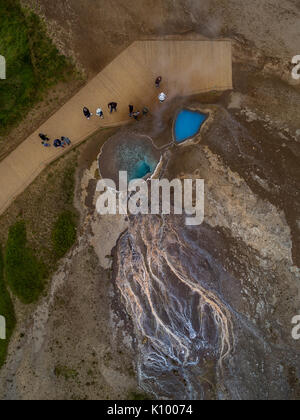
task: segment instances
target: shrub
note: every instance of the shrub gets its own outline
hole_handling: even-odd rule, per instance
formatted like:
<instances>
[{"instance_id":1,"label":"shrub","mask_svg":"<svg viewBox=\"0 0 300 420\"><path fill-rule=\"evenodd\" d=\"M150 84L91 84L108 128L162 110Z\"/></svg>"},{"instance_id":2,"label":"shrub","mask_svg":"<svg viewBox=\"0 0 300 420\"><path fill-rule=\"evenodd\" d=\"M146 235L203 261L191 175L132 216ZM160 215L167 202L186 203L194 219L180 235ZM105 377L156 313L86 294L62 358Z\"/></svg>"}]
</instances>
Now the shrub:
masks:
<instances>
[{"instance_id":1,"label":"shrub","mask_svg":"<svg viewBox=\"0 0 300 420\"><path fill-rule=\"evenodd\" d=\"M65 79L70 72L73 72L73 68L65 57L60 54L55 46L47 35L44 23L37 15L27 10L22 9L19 0L0 0L0 53L6 58L7 68L7 79L1 81L0 88L0 118L1 122L0 133L2 136L12 126L17 123L23 118L33 105L43 97L43 93L53 85L59 81Z\"/></svg>"},{"instance_id":2,"label":"shrub","mask_svg":"<svg viewBox=\"0 0 300 420\"><path fill-rule=\"evenodd\" d=\"M72 205L74 197L75 181L75 173L76 169L74 165L70 165L68 166L67 166L62 177L62 190L64 193L64 201L66 205Z\"/></svg>"},{"instance_id":3,"label":"shrub","mask_svg":"<svg viewBox=\"0 0 300 420\"><path fill-rule=\"evenodd\" d=\"M0 245L0 314L5 318L6 322L6 340L0 340L0 368L2 367L5 361L7 353L9 342L16 324L16 320L15 316L14 307L9 293L7 289L4 277L4 263L2 253L2 248Z\"/></svg>"},{"instance_id":4,"label":"shrub","mask_svg":"<svg viewBox=\"0 0 300 420\"><path fill-rule=\"evenodd\" d=\"M64 366L59 365L55 367L54 372L54 373L57 378L62 377L66 380L75 379L78 377L78 372L74 369L69 368L65 366Z\"/></svg>"},{"instance_id":5,"label":"shrub","mask_svg":"<svg viewBox=\"0 0 300 420\"><path fill-rule=\"evenodd\" d=\"M76 218L75 214L69 211L63 211L59 216L54 226L52 235L53 249L55 254L57 258L62 258L66 254L76 241Z\"/></svg>"},{"instance_id":6,"label":"shrub","mask_svg":"<svg viewBox=\"0 0 300 420\"><path fill-rule=\"evenodd\" d=\"M44 288L44 279L46 275L46 270L45 265L40 262L35 256L32 250L26 246L27 241L26 234L26 227L24 221L18 222L10 228L6 247L5 264L5 271L7 283L13 292L23 303L28 304L37 301Z\"/></svg>"},{"instance_id":7,"label":"shrub","mask_svg":"<svg viewBox=\"0 0 300 420\"><path fill-rule=\"evenodd\" d=\"M146 401L150 400L150 398L147 394L135 391L131 391L133 392L130 392L127 398L128 400L135 401Z\"/></svg>"}]
</instances>

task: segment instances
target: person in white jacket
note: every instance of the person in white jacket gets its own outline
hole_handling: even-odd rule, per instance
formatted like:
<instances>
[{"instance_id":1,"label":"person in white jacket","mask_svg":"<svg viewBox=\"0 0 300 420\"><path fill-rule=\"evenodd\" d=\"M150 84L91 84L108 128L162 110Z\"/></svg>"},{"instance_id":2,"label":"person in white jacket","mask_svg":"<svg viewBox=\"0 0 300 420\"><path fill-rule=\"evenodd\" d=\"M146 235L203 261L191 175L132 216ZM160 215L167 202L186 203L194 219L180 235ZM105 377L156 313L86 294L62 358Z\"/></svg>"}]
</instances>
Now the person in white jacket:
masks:
<instances>
[{"instance_id":1,"label":"person in white jacket","mask_svg":"<svg viewBox=\"0 0 300 420\"><path fill-rule=\"evenodd\" d=\"M98 108L96 112L96 115L102 119L104 118L104 114L102 109L100 108Z\"/></svg>"},{"instance_id":2,"label":"person in white jacket","mask_svg":"<svg viewBox=\"0 0 300 420\"><path fill-rule=\"evenodd\" d=\"M167 100L167 95L163 92L161 93L160 93L158 97L160 102L162 103L165 102L166 98Z\"/></svg>"}]
</instances>

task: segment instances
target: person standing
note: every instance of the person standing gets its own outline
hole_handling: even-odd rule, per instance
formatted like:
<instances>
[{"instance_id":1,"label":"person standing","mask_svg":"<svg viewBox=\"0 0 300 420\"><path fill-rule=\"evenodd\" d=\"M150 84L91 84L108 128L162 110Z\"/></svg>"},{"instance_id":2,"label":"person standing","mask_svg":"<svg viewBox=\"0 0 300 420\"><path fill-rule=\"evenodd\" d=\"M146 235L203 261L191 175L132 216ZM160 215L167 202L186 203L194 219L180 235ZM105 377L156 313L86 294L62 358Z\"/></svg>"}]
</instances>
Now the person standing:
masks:
<instances>
[{"instance_id":1,"label":"person standing","mask_svg":"<svg viewBox=\"0 0 300 420\"><path fill-rule=\"evenodd\" d=\"M134 109L134 106L130 104L129 107L129 117L132 117Z\"/></svg>"},{"instance_id":2,"label":"person standing","mask_svg":"<svg viewBox=\"0 0 300 420\"><path fill-rule=\"evenodd\" d=\"M83 109L83 113L85 117L89 120L93 114L91 114L91 113L87 107L84 107Z\"/></svg>"},{"instance_id":3,"label":"person standing","mask_svg":"<svg viewBox=\"0 0 300 420\"><path fill-rule=\"evenodd\" d=\"M137 111L132 114L132 115L137 122L138 120L138 118L140 114L140 111Z\"/></svg>"},{"instance_id":4,"label":"person standing","mask_svg":"<svg viewBox=\"0 0 300 420\"><path fill-rule=\"evenodd\" d=\"M47 142L43 140L41 143L44 147L51 147L51 145Z\"/></svg>"},{"instance_id":5,"label":"person standing","mask_svg":"<svg viewBox=\"0 0 300 420\"><path fill-rule=\"evenodd\" d=\"M42 141L46 142L50 140L48 136L46 134L40 133L39 136Z\"/></svg>"},{"instance_id":6,"label":"person standing","mask_svg":"<svg viewBox=\"0 0 300 420\"><path fill-rule=\"evenodd\" d=\"M167 98L167 95L163 92L161 93L160 93L158 98L159 98L160 103L164 103Z\"/></svg>"},{"instance_id":7,"label":"person standing","mask_svg":"<svg viewBox=\"0 0 300 420\"><path fill-rule=\"evenodd\" d=\"M63 144L62 144L61 140L57 139L55 139L53 144L55 148L59 148L60 147L64 148Z\"/></svg>"},{"instance_id":8,"label":"person standing","mask_svg":"<svg viewBox=\"0 0 300 420\"><path fill-rule=\"evenodd\" d=\"M156 80L155 83L156 88L159 88L162 81L162 77L160 75L159 78L158 76Z\"/></svg>"},{"instance_id":9,"label":"person standing","mask_svg":"<svg viewBox=\"0 0 300 420\"><path fill-rule=\"evenodd\" d=\"M143 116L147 116L149 112L149 109L145 106L143 109Z\"/></svg>"},{"instance_id":10,"label":"person standing","mask_svg":"<svg viewBox=\"0 0 300 420\"><path fill-rule=\"evenodd\" d=\"M62 136L61 139L61 143L63 147L66 146L70 146L71 144L71 142L69 138Z\"/></svg>"},{"instance_id":11,"label":"person standing","mask_svg":"<svg viewBox=\"0 0 300 420\"><path fill-rule=\"evenodd\" d=\"M96 115L102 119L104 119L104 114L102 109L100 108L98 108L96 112Z\"/></svg>"},{"instance_id":12,"label":"person standing","mask_svg":"<svg viewBox=\"0 0 300 420\"><path fill-rule=\"evenodd\" d=\"M108 105L109 110L110 108L110 113L114 112L113 111L117 112L117 108L118 104L115 102L110 102Z\"/></svg>"}]
</instances>

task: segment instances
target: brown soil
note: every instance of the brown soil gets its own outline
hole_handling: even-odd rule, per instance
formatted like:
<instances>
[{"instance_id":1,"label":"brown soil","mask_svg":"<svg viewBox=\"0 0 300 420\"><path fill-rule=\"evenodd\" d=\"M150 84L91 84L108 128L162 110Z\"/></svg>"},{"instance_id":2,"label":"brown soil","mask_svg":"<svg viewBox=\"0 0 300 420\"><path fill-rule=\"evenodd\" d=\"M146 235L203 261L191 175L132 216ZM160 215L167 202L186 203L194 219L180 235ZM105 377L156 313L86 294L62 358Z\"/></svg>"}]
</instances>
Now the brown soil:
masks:
<instances>
[{"instance_id":1,"label":"brown soil","mask_svg":"<svg viewBox=\"0 0 300 420\"><path fill-rule=\"evenodd\" d=\"M265 55L282 57L290 62L292 56L298 52L299 43L298 32L298 19L299 7L296 0L289 1L273 0L253 0L249 3L242 0L212 0L208 1L164 0L137 1L133 0L58 0L46 1L23 0L24 4L32 5L45 18L50 32L56 41L62 52L75 57L90 77L96 74L133 41L154 36L177 34L184 34L192 31L212 38L237 36L248 40L264 51Z\"/></svg>"},{"instance_id":2,"label":"brown soil","mask_svg":"<svg viewBox=\"0 0 300 420\"><path fill-rule=\"evenodd\" d=\"M31 400L44 399L72 400L91 399L125 399L138 392L133 357L132 338L125 333L123 325L129 322L124 312L122 320L114 314L113 303L115 293L112 286L110 269L102 268L90 242L88 235L90 231L89 227L85 227L85 206L82 202L81 179L90 167L98 151L109 136L113 134L114 130L103 130L101 133L54 163L11 205L9 209L0 219L0 242L5 243L9 226L21 217L26 220L29 236L29 244L39 256L51 264L51 229L59 211L65 207L66 192L63 187L63 179L66 171L77 166L77 183L76 202L81 212L82 225L79 231L80 241L61 263L59 269L49 284L45 296L37 305L23 306L15 300L15 307L18 318L18 325L11 344L11 351L6 365L1 372L0 399L27 399ZM12 376L19 379L11 381Z\"/></svg>"}]
</instances>

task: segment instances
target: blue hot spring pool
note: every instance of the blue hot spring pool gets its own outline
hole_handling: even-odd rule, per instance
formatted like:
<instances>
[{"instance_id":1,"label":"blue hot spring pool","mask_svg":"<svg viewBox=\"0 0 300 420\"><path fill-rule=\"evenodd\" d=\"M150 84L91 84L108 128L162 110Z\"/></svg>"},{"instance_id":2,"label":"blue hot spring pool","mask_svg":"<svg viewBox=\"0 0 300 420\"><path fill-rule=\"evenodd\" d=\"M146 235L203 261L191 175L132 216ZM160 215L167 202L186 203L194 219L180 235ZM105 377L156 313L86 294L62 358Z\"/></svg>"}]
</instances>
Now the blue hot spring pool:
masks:
<instances>
[{"instance_id":1,"label":"blue hot spring pool","mask_svg":"<svg viewBox=\"0 0 300 420\"><path fill-rule=\"evenodd\" d=\"M180 143L196 135L207 118L207 115L197 111L183 110L178 114L175 124L175 138L177 143Z\"/></svg>"},{"instance_id":2,"label":"blue hot spring pool","mask_svg":"<svg viewBox=\"0 0 300 420\"><path fill-rule=\"evenodd\" d=\"M136 179L143 179L146 175L150 176L154 173L161 158L161 153L154 145L150 137L132 132L130 129L124 128L109 139L104 145L99 156L99 170L102 178L110 179L114 181L118 190L119 186L119 171L127 171L128 181L129 182Z\"/></svg>"},{"instance_id":3,"label":"blue hot spring pool","mask_svg":"<svg viewBox=\"0 0 300 420\"><path fill-rule=\"evenodd\" d=\"M153 167L151 169L150 162L147 162L147 158L146 158L143 160L138 161L132 169L130 175L129 173L130 178L129 180L139 179L143 178L148 174L153 172L155 168L155 165L151 166Z\"/></svg>"},{"instance_id":4,"label":"blue hot spring pool","mask_svg":"<svg viewBox=\"0 0 300 420\"><path fill-rule=\"evenodd\" d=\"M159 157L157 153L153 150L152 145L149 141L141 138L131 138L131 140L119 145L116 149L115 154L117 162L118 169L127 171L128 175L128 181L144 178L148 174L152 174L155 170L159 161Z\"/></svg>"}]
</instances>

